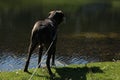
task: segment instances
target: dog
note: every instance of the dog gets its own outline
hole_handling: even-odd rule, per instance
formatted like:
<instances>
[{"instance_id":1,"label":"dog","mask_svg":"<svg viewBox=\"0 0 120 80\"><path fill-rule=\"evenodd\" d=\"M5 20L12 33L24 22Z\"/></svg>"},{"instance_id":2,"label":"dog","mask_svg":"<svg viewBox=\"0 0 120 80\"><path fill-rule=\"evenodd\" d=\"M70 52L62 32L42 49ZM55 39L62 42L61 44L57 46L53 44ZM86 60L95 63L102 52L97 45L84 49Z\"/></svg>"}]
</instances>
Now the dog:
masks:
<instances>
[{"instance_id":1,"label":"dog","mask_svg":"<svg viewBox=\"0 0 120 80\"><path fill-rule=\"evenodd\" d=\"M28 68L30 60L31 55L35 48L39 46L39 52L38 65L41 61L41 59L44 46L47 50L48 49L52 41L53 41L53 43L50 48L47 54L47 58L46 63L48 71L50 76L53 76L53 74L50 68L50 60L52 57L52 65L55 65L55 57L56 47L57 37L56 32L57 34L58 25L63 21L64 17L64 15L62 11L60 10L56 10L49 12L49 14L48 18L44 20L40 20L36 22L32 30L31 34L30 43L28 51L28 57L25 65L24 72L28 72Z\"/></svg>"}]
</instances>

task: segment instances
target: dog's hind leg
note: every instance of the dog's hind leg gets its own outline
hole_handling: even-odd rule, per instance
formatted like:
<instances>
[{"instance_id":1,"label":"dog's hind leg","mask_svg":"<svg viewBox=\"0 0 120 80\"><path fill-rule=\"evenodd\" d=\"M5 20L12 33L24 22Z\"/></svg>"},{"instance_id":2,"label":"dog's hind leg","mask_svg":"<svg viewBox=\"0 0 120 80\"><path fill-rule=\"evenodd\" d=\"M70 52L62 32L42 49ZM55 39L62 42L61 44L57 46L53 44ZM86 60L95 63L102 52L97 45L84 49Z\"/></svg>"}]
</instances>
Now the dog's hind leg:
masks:
<instances>
[{"instance_id":1,"label":"dog's hind leg","mask_svg":"<svg viewBox=\"0 0 120 80\"><path fill-rule=\"evenodd\" d=\"M35 48L37 44L38 43L30 43L30 45L28 51L28 57L25 65L24 72L28 72L28 68L30 59L31 56L33 51Z\"/></svg>"},{"instance_id":2,"label":"dog's hind leg","mask_svg":"<svg viewBox=\"0 0 120 80\"><path fill-rule=\"evenodd\" d=\"M43 50L43 46L42 43L39 47L39 52L38 56L39 54L38 61L38 67L39 69L41 65L40 65L42 54Z\"/></svg>"}]
</instances>

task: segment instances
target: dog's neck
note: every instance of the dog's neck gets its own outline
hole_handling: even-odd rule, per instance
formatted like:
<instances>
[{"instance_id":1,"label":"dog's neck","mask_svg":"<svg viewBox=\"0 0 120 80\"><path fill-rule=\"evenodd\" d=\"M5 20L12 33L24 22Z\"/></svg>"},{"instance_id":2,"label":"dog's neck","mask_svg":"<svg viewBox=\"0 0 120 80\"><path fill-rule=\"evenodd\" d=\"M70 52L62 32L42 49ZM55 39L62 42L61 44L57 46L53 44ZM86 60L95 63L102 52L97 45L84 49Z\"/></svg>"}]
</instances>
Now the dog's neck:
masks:
<instances>
[{"instance_id":1,"label":"dog's neck","mask_svg":"<svg viewBox=\"0 0 120 80\"><path fill-rule=\"evenodd\" d=\"M52 20L52 25L54 26L58 26L58 24L55 19L51 18L46 18L49 19L51 22Z\"/></svg>"}]
</instances>

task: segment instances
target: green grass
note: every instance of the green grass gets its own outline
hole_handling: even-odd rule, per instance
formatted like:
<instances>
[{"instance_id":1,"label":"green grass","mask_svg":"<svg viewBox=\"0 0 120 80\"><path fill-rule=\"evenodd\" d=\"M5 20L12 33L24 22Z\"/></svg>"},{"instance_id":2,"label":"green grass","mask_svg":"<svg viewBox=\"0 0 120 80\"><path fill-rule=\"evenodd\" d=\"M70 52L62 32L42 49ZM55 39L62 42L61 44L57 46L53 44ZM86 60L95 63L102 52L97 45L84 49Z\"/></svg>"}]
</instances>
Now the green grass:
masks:
<instances>
[{"instance_id":1,"label":"green grass","mask_svg":"<svg viewBox=\"0 0 120 80\"><path fill-rule=\"evenodd\" d=\"M64 67L52 68L52 70L55 74L55 79L53 80L120 80L120 61L116 61L118 62L102 62L90 63L86 65L71 65ZM32 73L33 73L34 69L32 69L31 68L30 73L25 73L22 71L21 70L12 72L0 72L0 80L28 80ZM46 69L38 69L33 78L31 79L34 80L50 80L50 75L49 77L48 73Z\"/></svg>"}]
</instances>

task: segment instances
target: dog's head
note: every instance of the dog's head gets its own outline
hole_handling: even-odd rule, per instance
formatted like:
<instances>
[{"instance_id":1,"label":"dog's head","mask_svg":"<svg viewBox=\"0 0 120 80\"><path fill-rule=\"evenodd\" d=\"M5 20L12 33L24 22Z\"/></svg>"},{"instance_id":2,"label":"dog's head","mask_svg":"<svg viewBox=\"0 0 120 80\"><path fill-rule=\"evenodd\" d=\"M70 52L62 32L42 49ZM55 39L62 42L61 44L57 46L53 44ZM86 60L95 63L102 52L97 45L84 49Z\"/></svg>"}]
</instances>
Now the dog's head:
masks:
<instances>
[{"instance_id":1,"label":"dog's head","mask_svg":"<svg viewBox=\"0 0 120 80\"><path fill-rule=\"evenodd\" d=\"M60 10L56 10L49 12L49 17L48 18L54 21L58 24L60 24L63 20L64 19L64 15L62 11Z\"/></svg>"}]
</instances>

